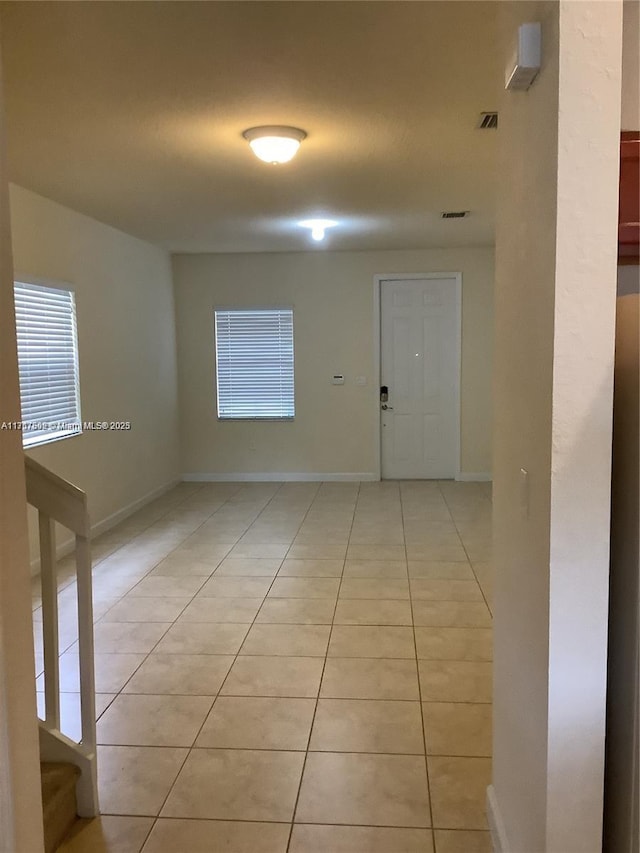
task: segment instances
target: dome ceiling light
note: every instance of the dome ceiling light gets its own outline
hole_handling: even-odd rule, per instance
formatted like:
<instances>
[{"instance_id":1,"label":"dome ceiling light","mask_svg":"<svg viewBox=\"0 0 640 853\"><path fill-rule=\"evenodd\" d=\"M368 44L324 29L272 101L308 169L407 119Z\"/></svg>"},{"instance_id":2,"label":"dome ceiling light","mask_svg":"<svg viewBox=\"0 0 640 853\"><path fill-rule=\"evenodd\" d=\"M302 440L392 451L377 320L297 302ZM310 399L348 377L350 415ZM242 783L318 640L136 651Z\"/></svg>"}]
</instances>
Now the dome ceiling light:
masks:
<instances>
[{"instance_id":1,"label":"dome ceiling light","mask_svg":"<svg viewBox=\"0 0 640 853\"><path fill-rule=\"evenodd\" d=\"M265 162L273 164L280 164L288 162L294 157L300 146L301 141L305 139L307 135L305 131L297 128L285 126L260 126L245 130L242 135L249 143L252 150L257 157Z\"/></svg>"},{"instance_id":2,"label":"dome ceiling light","mask_svg":"<svg viewBox=\"0 0 640 853\"><path fill-rule=\"evenodd\" d=\"M307 220L301 221L297 224L302 227L311 229L311 236L316 241L322 241L325 236L325 230L338 224L336 221L328 219L309 219Z\"/></svg>"}]
</instances>

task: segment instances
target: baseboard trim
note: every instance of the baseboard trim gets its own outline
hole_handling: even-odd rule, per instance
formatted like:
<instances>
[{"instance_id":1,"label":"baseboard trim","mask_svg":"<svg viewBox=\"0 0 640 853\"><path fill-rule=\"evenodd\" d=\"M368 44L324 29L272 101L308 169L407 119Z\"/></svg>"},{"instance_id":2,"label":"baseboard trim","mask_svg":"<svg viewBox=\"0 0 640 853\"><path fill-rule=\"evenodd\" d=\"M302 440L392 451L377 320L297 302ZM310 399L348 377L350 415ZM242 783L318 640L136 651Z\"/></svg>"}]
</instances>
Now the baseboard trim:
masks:
<instances>
[{"instance_id":1,"label":"baseboard trim","mask_svg":"<svg viewBox=\"0 0 640 853\"><path fill-rule=\"evenodd\" d=\"M471 482L488 482L492 481L492 474L489 472L459 472L456 476L456 481Z\"/></svg>"},{"instance_id":2,"label":"baseboard trim","mask_svg":"<svg viewBox=\"0 0 640 853\"><path fill-rule=\"evenodd\" d=\"M499 807L494 787L493 785L489 785L487 789L486 804L487 815L493 849L494 853L509 853L509 846L507 840L506 833Z\"/></svg>"},{"instance_id":3,"label":"baseboard trim","mask_svg":"<svg viewBox=\"0 0 640 853\"><path fill-rule=\"evenodd\" d=\"M181 479L177 478L155 489L91 526L91 538L96 537L114 527L122 521L147 504L160 497L180 483ZM71 537L56 545L56 555L58 560L62 559L75 549L75 537ZM40 558L38 556L30 562L31 575L36 577L40 572Z\"/></svg>"},{"instance_id":4,"label":"baseboard trim","mask_svg":"<svg viewBox=\"0 0 640 853\"><path fill-rule=\"evenodd\" d=\"M97 536L112 528L129 516L146 505L169 491L181 482L181 478L178 477L149 492L140 498L95 524L91 528L91 532L92 536Z\"/></svg>"},{"instance_id":5,"label":"baseboard trim","mask_svg":"<svg viewBox=\"0 0 640 853\"><path fill-rule=\"evenodd\" d=\"M378 474L370 472L336 472L332 473L300 472L229 472L227 473L184 473L182 479L186 482L309 482L340 482L375 481L379 480Z\"/></svg>"}]
</instances>

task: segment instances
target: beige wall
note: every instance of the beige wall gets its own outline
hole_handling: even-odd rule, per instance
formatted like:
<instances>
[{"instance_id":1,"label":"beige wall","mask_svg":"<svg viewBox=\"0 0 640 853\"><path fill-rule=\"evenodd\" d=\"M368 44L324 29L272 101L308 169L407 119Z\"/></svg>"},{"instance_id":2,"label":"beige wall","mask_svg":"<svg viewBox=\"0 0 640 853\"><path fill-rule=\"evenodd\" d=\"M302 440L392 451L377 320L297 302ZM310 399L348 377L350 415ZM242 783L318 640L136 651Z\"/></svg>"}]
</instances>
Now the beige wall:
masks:
<instances>
[{"instance_id":1,"label":"beige wall","mask_svg":"<svg viewBox=\"0 0 640 853\"><path fill-rule=\"evenodd\" d=\"M30 610L31 604L26 513L26 500L23 455L19 433L2 431L0 437L0 853L37 852L43 850L42 807L40 791L39 754L34 679L34 652ZM8 191L4 155L4 119L0 92L0 419L11 421L21 418L17 369Z\"/></svg>"},{"instance_id":2,"label":"beige wall","mask_svg":"<svg viewBox=\"0 0 640 853\"><path fill-rule=\"evenodd\" d=\"M317 251L308 253L223 255L206 254L176 255L173 259L177 325L183 473L190 474L226 474L230 473L373 474L377 468L375 433L377 378L373 373L373 278L378 273L463 272L462 414L461 419L462 472L490 473L492 416L491 384L493 248L394 252L343 252ZM217 422L215 407L215 364L213 330L213 306L295 306L296 419L292 422ZM345 374L345 386L331 386L330 377L335 373ZM355 386L354 377L367 376L367 387Z\"/></svg>"},{"instance_id":3,"label":"beige wall","mask_svg":"<svg viewBox=\"0 0 640 853\"><path fill-rule=\"evenodd\" d=\"M170 259L166 252L16 186L12 186L10 198L16 275L70 282L76 293L82 418L86 421L132 421L131 432L89 432L34 449L29 455L87 491L92 522L95 526L179 478L175 334Z\"/></svg>"},{"instance_id":4,"label":"beige wall","mask_svg":"<svg viewBox=\"0 0 640 853\"><path fill-rule=\"evenodd\" d=\"M500 107L501 182L499 187L496 259L494 487L495 639L493 786L489 793L490 813L499 849L513 853L594 853L601 849L606 672L612 379L616 282L617 183L620 114L621 3L559 2L501 4L505 66L520 22L542 20L543 68L529 92L505 92ZM522 484L521 469L528 471L528 489Z\"/></svg>"}]
</instances>

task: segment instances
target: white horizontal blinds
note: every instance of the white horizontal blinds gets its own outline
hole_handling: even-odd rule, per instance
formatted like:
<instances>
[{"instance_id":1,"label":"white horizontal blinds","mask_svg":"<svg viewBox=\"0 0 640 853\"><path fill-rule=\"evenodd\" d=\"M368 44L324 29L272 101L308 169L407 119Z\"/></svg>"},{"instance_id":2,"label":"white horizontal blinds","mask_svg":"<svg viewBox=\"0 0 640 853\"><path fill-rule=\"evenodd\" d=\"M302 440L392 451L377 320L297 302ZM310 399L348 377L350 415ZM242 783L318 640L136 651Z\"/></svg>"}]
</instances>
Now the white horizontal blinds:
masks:
<instances>
[{"instance_id":1,"label":"white horizontal blinds","mask_svg":"<svg viewBox=\"0 0 640 853\"><path fill-rule=\"evenodd\" d=\"M215 310L218 418L294 418L294 376L293 309L257 309L253 310Z\"/></svg>"},{"instance_id":2,"label":"white horizontal blinds","mask_svg":"<svg viewBox=\"0 0 640 853\"><path fill-rule=\"evenodd\" d=\"M14 290L23 432L23 445L27 447L53 439L81 432L80 418L75 300L73 291L15 281Z\"/></svg>"}]
</instances>

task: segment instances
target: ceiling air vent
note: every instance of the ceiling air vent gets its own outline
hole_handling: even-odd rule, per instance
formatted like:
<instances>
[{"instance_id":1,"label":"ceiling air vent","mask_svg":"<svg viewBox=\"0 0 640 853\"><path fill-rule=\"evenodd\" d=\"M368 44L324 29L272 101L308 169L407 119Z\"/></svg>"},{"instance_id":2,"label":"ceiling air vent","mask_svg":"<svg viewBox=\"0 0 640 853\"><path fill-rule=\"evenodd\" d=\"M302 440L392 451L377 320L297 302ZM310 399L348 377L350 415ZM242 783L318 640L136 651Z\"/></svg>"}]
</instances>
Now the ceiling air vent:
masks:
<instances>
[{"instance_id":1,"label":"ceiling air vent","mask_svg":"<svg viewBox=\"0 0 640 853\"><path fill-rule=\"evenodd\" d=\"M479 120L477 126L478 129L497 129L498 125L498 112L481 112Z\"/></svg>"},{"instance_id":2,"label":"ceiling air vent","mask_svg":"<svg viewBox=\"0 0 640 853\"><path fill-rule=\"evenodd\" d=\"M464 218L469 215L469 211L448 211L446 212L442 212L441 217L443 219L453 219Z\"/></svg>"}]
</instances>

